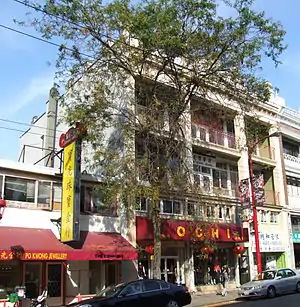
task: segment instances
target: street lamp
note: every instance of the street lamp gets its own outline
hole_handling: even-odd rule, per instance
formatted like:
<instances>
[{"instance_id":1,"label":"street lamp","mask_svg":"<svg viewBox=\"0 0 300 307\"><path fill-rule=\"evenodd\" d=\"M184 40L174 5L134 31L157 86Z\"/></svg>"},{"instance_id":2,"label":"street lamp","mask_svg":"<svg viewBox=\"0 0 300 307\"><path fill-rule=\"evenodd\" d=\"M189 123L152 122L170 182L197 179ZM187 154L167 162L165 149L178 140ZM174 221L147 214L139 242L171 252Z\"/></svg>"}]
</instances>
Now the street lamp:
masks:
<instances>
[{"instance_id":1,"label":"street lamp","mask_svg":"<svg viewBox=\"0 0 300 307\"><path fill-rule=\"evenodd\" d=\"M271 134L260 139L253 144L252 144L250 148L248 145L248 153L249 173L251 189L251 203L253 214L253 224L255 239L256 251L257 267L257 271L259 275L262 271L262 266L260 249L259 234L258 226L257 211L255 201L255 193L253 181L254 177L253 171L253 167L252 154L257 145L262 142L272 137L278 137L280 136L280 132L278 131Z\"/></svg>"}]
</instances>

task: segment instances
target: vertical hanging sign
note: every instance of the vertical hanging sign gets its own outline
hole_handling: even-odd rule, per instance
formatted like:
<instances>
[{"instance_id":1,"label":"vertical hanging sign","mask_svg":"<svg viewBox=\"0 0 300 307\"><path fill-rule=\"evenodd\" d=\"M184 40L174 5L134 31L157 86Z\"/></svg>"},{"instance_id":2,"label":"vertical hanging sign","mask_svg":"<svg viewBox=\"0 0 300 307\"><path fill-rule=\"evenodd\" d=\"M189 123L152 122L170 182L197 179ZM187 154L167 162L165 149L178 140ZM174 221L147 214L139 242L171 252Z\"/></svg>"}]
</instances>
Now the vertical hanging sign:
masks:
<instances>
[{"instance_id":1,"label":"vertical hanging sign","mask_svg":"<svg viewBox=\"0 0 300 307\"><path fill-rule=\"evenodd\" d=\"M60 147L64 148L63 171L62 199L61 210L61 242L79 241L80 237L79 219L80 215L80 186L81 182L80 177L81 173L80 171L81 143L78 137L78 132L76 128L70 128L66 134L62 134L59 141Z\"/></svg>"},{"instance_id":2,"label":"vertical hanging sign","mask_svg":"<svg viewBox=\"0 0 300 307\"><path fill-rule=\"evenodd\" d=\"M244 179L239 182L240 201L240 202L243 209L246 209L251 207L250 195L249 184L249 179Z\"/></svg>"}]
</instances>

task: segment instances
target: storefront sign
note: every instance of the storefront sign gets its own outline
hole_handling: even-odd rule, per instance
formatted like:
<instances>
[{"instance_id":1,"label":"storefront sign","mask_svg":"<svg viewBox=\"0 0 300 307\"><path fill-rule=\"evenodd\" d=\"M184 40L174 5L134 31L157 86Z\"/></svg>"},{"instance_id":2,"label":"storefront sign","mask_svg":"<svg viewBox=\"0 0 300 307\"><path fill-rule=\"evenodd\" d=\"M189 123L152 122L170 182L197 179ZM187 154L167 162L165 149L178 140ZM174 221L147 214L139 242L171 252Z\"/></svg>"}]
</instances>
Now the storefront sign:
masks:
<instances>
[{"instance_id":1,"label":"storefront sign","mask_svg":"<svg viewBox=\"0 0 300 307\"><path fill-rule=\"evenodd\" d=\"M189 240L202 241L210 239L220 242L243 242L248 241L248 233L247 229L243 230L243 228L237 225L228 225L224 224L196 222L188 221L173 220L169 220L163 219L161 225L161 239L170 240ZM153 228L151 220L143 217L137 217L137 241L149 240L153 240Z\"/></svg>"},{"instance_id":2,"label":"storefront sign","mask_svg":"<svg viewBox=\"0 0 300 307\"><path fill-rule=\"evenodd\" d=\"M39 253L31 252L25 252L21 259L24 260L67 260L68 253L53 253L43 252ZM1 251L0 254L0 260L12 260L13 258L13 253L11 252L5 251Z\"/></svg>"},{"instance_id":3,"label":"storefront sign","mask_svg":"<svg viewBox=\"0 0 300 307\"><path fill-rule=\"evenodd\" d=\"M294 243L300 243L300 232L293 232L292 235L292 239Z\"/></svg>"},{"instance_id":4,"label":"storefront sign","mask_svg":"<svg viewBox=\"0 0 300 307\"><path fill-rule=\"evenodd\" d=\"M212 167L216 167L216 158L209 156L202 155L198 154L194 154L193 156L193 160L195 164L196 163L200 164L204 166Z\"/></svg>"},{"instance_id":5,"label":"storefront sign","mask_svg":"<svg viewBox=\"0 0 300 307\"><path fill-rule=\"evenodd\" d=\"M108 251L106 252L96 251L96 252L92 250L88 251L76 250L78 251L71 251L59 253L60 252L25 252L21 259L21 260L32 261L51 261L80 260L110 260L114 261L123 260L137 260L138 255L136 251L130 252L129 251L119 252ZM7 250L2 250L0 253L0 260L14 260L13 255L11 251Z\"/></svg>"},{"instance_id":6,"label":"storefront sign","mask_svg":"<svg viewBox=\"0 0 300 307\"><path fill-rule=\"evenodd\" d=\"M259 235L260 251L263 252L284 252L285 250L283 244L281 243L282 241L280 234L276 233L262 233L262 231ZM253 233L252 238L252 248L254 252L255 250L255 238Z\"/></svg>"},{"instance_id":7,"label":"storefront sign","mask_svg":"<svg viewBox=\"0 0 300 307\"><path fill-rule=\"evenodd\" d=\"M79 159L80 151L80 146L77 142L73 142L64 148L63 178L62 204L61 209L61 242L78 241L80 236L79 227L79 220L80 196L79 198L80 190L80 163Z\"/></svg>"},{"instance_id":8,"label":"storefront sign","mask_svg":"<svg viewBox=\"0 0 300 307\"><path fill-rule=\"evenodd\" d=\"M64 148L73 142L78 138L78 132L76 128L72 127L65 133L64 133L60 136L59 143L60 147L63 148Z\"/></svg>"}]
</instances>

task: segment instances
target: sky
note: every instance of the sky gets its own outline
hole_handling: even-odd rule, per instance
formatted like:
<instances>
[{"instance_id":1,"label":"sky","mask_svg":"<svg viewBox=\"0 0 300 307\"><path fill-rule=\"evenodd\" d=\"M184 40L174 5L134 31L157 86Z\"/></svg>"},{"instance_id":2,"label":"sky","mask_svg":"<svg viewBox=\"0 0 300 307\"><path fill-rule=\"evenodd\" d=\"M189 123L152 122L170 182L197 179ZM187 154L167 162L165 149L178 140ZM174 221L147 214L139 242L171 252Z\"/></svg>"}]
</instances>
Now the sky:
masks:
<instances>
[{"instance_id":1,"label":"sky","mask_svg":"<svg viewBox=\"0 0 300 307\"><path fill-rule=\"evenodd\" d=\"M46 111L46 102L49 94L49 90L53 84L55 69L54 64L57 54L57 47L39 41L7 30L0 27L0 65L1 69L0 82L0 158L13 160L17 161L20 153L20 139L21 131L27 130L33 117L38 116ZM295 109L300 109L298 90L300 79L300 38L298 32L300 28L300 20L299 16L300 6L300 0L257 0L254 7L258 10L264 10L267 16L276 20L280 20L287 32L286 37L287 49L281 59L283 64L276 69L270 62L265 64L263 74L272 84L280 89L280 94L286 101L288 107ZM20 27L14 23L13 19L22 20L27 19L25 15L30 9L12 0L0 0L0 24L9 27L34 35L39 36L32 28ZM222 13L226 16L226 8L221 7ZM7 120L16 122L15 123L7 122Z\"/></svg>"}]
</instances>

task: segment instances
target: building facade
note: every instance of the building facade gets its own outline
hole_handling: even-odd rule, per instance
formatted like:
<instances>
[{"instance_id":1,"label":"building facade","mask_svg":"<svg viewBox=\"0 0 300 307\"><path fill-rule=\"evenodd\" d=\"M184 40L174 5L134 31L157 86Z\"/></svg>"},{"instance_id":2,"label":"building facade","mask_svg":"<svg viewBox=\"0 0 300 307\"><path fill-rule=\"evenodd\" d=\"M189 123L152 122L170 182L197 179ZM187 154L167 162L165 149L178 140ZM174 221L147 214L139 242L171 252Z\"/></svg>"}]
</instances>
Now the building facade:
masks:
<instances>
[{"instance_id":1,"label":"building facade","mask_svg":"<svg viewBox=\"0 0 300 307\"><path fill-rule=\"evenodd\" d=\"M7 203L0 221L0 287L4 293L11 291L17 286L26 286L26 298L36 298L47 286L48 292L47 304L51 306L62 306L72 301L79 295L95 294L106 286L124 281L136 279L136 266L137 252L134 246L128 240L127 224L122 209L117 202L109 206L105 206L93 193L93 188L100 184L97 180L87 175L82 175L80 211L80 241L75 244L64 244L60 242L60 225L61 209L62 179L58 169L15 162L0 160L0 186L1 194ZM132 243L134 238L130 238Z\"/></svg>"},{"instance_id":2,"label":"building facade","mask_svg":"<svg viewBox=\"0 0 300 307\"><path fill-rule=\"evenodd\" d=\"M190 145L193 184L197 186L201 197L201 204L197 199L197 195L183 195L179 197L162 196L160 200L162 223L162 259L161 263L162 279L187 284L190 289L205 291L215 289L216 283L214 271L217 265L227 265L230 269L231 286L235 287L253 278L256 273L256 263L255 242L250 210L241 210L238 187L240 180L249 178L249 168L248 149L255 135L247 134L247 127L251 121L251 116L236 109L230 109L226 116L221 114L219 104L215 104L216 113L211 107L209 112L200 109L200 101L192 101L190 108L186 138ZM259 144L254 149L252 155L254 174L263 175L265 200L264 205L258 207L260 241L263 264L263 268L294 267L294 247L292 242L291 213L287 195L287 189L285 172L287 168L282 153L282 138L272 137ZM42 165L50 165L59 168L59 161L53 157L59 155L60 149L58 143L59 134L68 129L56 119L62 111L57 106L57 102L54 95L50 95L46 113L37 119L29 130L21 138L21 148L20 161ZM131 233L134 239L129 241L134 245L136 244L139 251L139 260L146 269L148 277L152 276L152 264L150 255L145 252L145 247L150 246L153 239L153 231L149 222L149 210L146 199L141 198L136 200L135 222L125 231ZM283 128L280 119L283 106L282 100L275 96L267 103L256 108L260 126L267 127L267 136ZM201 249L203 245L202 234L196 230L206 224L210 224L209 231L215 242L215 250L208 258L204 258ZM240 258L232 251L237 244L242 244L245 248L245 252ZM37 129L40 136L41 149L36 151L32 146L37 138ZM145 106L136 104L136 116L140 117ZM164 117L168 126L168 116L164 113ZM46 136L51 136L47 140L47 144L43 143ZM46 154L50 160L42 159ZM48 133L49 129L55 133Z\"/></svg>"}]
</instances>

